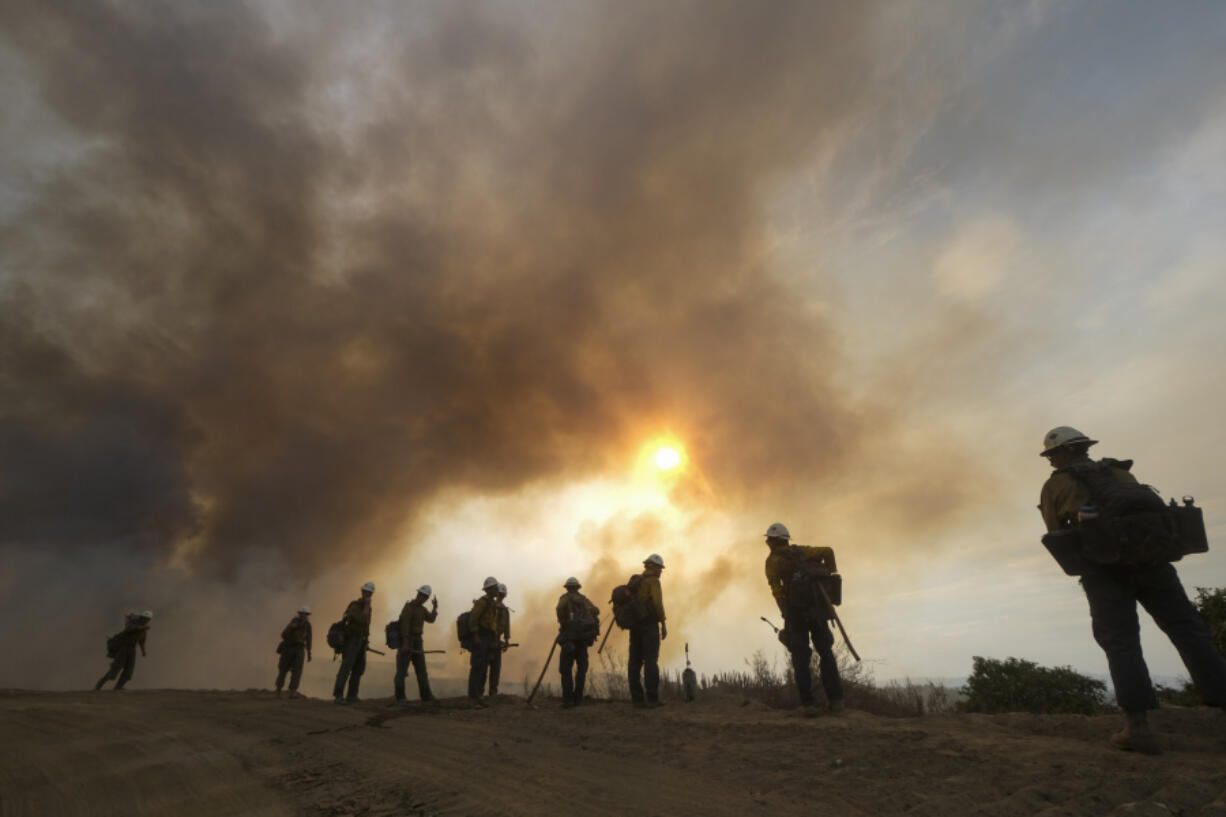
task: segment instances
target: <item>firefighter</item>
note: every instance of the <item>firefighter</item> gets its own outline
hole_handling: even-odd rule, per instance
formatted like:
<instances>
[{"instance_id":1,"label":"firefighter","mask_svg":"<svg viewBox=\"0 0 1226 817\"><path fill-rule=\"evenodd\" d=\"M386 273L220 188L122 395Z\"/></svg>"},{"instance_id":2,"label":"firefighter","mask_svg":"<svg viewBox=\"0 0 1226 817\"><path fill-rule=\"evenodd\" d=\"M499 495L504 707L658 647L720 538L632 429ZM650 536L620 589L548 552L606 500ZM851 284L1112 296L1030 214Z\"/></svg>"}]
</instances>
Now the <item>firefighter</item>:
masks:
<instances>
[{"instance_id":1,"label":"firefighter","mask_svg":"<svg viewBox=\"0 0 1226 817\"><path fill-rule=\"evenodd\" d=\"M561 648L559 665L564 708L582 705L586 674L588 669L588 649L599 634L599 609L585 596L579 592L581 585L577 578L569 577L564 584L565 591L558 600L556 614L559 625L558 642Z\"/></svg>"},{"instance_id":2,"label":"firefighter","mask_svg":"<svg viewBox=\"0 0 1226 817\"><path fill-rule=\"evenodd\" d=\"M468 683L468 697L473 704L483 708L489 705L481 698L488 672L494 655L500 653L498 630L498 621L497 596L499 589L499 583L495 577L489 576L483 583L482 587L484 594L474 602L468 618L469 638L467 646L470 650L470 671Z\"/></svg>"},{"instance_id":3,"label":"firefighter","mask_svg":"<svg viewBox=\"0 0 1226 817\"><path fill-rule=\"evenodd\" d=\"M765 561L765 570L767 581L785 623L781 639L791 656L794 677L804 714L808 717L816 716L818 711L814 697L810 664L811 644L819 656L819 672L829 711L835 714L842 713L844 693L837 663L833 650L834 638L828 624L830 610L817 585L823 575L828 576L837 572L834 550L828 547L792 546L790 534L786 526L775 522L766 530L765 539L770 552Z\"/></svg>"},{"instance_id":4,"label":"firefighter","mask_svg":"<svg viewBox=\"0 0 1226 817\"><path fill-rule=\"evenodd\" d=\"M371 602L375 588L374 582L367 581L361 588L361 597L349 603L342 618L346 633L341 662L334 687L333 696L337 704L351 704L357 702L361 678L366 668L366 652L368 648L371 617ZM348 690L346 695L346 681L348 681Z\"/></svg>"},{"instance_id":5,"label":"firefighter","mask_svg":"<svg viewBox=\"0 0 1226 817\"><path fill-rule=\"evenodd\" d=\"M1159 707L1142 651L1136 606L1139 602L1173 643L1203 700L1210 705L1226 707L1226 663L1215 649L1208 628L1187 597L1174 566L1157 555L1134 563L1103 564L1086 557L1080 580L1089 604L1093 636L1106 655L1116 698L1126 717L1125 726L1110 739L1117 748L1149 754L1161 753L1160 745L1148 722L1147 711ZM1088 448L1098 443L1070 426L1055 427L1045 435L1040 455L1048 459L1053 471L1041 490L1039 509L1049 534L1078 529L1084 520L1096 518L1098 510L1088 482L1096 480L1102 491L1115 492L1141 489L1130 470L1132 462L1109 459L1094 461L1088 455ZM1122 525L1130 524L1127 515L1116 519Z\"/></svg>"},{"instance_id":6,"label":"firefighter","mask_svg":"<svg viewBox=\"0 0 1226 817\"><path fill-rule=\"evenodd\" d=\"M418 687L421 702L433 702L437 699L431 694L424 652L424 623L434 623L438 614L438 599L434 598L431 609L427 610L424 603L433 595L430 585L422 585L416 592L415 597L404 605L399 620L401 644L396 657L396 674L394 678L394 691L396 700L405 701L405 682L408 666L412 663Z\"/></svg>"},{"instance_id":7,"label":"firefighter","mask_svg":"<svg viewBox=\"0 0 1226 817\"><path fill-rule=\"evenodd\" d=\"M136 660L136 651L139 646L142 658L146 656L146 638L153 614L151 610L146 610L140 613L130 613L125 616L125 625L122 631L108 640L108 657L112 658L112 663L107 673L98 680L95 686L95 691L100 691L106 682L118 678L113 690L121 692L132 677Z\"/></svg>"},{"instance_id":8,"label":"firefighter","mask_svg":"<svg viewBox=\"0 0 1226 817\"><path fill-rule=\"evenodd\" d=\"M279 698L287 673L290 674L289 697L295 699L303 697L297 692L300 683L305 661L311 661L312 639L312 630L309 618L311 609L307 606L302 606L296 615L283 630L277 651L280 655L278 666L278 673L275 683L276 694Z\"/></svg>"},{"instance_id":9,"label":"firefighter","mask_svg":"<svg viewBox=\"0 0 1226 817\"><path fill-rule=\"evenodd\" d=\"M646 608L646 616L629 629L628 683L633 705L639 708L654 708L662 705L659 699L659 673L658 660L661 641L667 637L666 617L662 599L660 577L665 564L659 554L652 554L643 562L644 570L637 591Z\"/></svg>"}]
</instances>

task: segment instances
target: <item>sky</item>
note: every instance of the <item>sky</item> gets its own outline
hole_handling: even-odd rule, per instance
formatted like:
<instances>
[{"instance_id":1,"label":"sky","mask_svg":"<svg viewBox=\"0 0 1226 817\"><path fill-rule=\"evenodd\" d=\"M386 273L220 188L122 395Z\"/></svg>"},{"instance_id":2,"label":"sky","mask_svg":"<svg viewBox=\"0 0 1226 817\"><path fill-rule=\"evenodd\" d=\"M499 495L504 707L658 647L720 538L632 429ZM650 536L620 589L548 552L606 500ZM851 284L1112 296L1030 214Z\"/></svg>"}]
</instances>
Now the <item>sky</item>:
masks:
<instances>
[{"instance_id":1,"label":"sky","mask_svg":"<svg viewBox=\"0 0 1226 817\"><path fill-rule=\"evenodd\" d=\"M376 581L375 622L393 618L420 583L434 586L442 614L426 645L449 650L432 671L463 674L451 624L491 574L509 585L519 651L508 656L507 678L534 676L548 648L554 601L571 574L600 607L650 552L662 554L669 629L661 664L680 670L687 642L696 670L738 669L758 649L782 666L783 654L760 616L775 613L762 573L765 527L783 521L801 544L834 546L844 581L843 622L877 679L965 677L973 656L1016 657L1105 675L1080 589L1041 548L1037 496L1049 469L1037 451L1048 428L1071 424L1101 441L1093 453L1136 460L1135 473L1167 496L1193 495L1205 511L1211 550L1177 565L1187 588L1226 586L1226 477L1222 476L1226 283L1226 71L1226 8L1215 2L740 3L546 2L163 4L16 0L0 9L0 612L6 619L0 687L82 688L105 669L101 645L129 609L154 609L150 656L136 671L145 686L266 687L278 632L301 603L312 605L318 640L365 580ZM1154 675L1183 674L1171 645L1147 622L1142 639ZM680 468L662 472L652 457L665 444L684 454ZM324 686L329 664L313 662L307 676Z\"/></svg>"}]
</instances>

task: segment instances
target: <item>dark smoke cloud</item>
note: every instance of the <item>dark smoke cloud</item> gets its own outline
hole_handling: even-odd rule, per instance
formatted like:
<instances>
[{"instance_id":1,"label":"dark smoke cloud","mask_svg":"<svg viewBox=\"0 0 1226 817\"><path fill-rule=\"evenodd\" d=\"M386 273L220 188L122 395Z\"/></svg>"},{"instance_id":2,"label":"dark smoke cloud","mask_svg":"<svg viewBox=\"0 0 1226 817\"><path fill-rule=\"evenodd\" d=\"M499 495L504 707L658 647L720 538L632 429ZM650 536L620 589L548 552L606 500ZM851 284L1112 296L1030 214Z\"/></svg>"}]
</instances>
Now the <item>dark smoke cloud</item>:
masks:
<instances>
[{"instance_id":1,"label":"dark smoke cloud","mask_svg":"<svg viewBox=\"0 0 1226 817\"><path fill-rule=\"evenodd\" d=\"M855 454L864 421L829 381L837 346L828 328L763 266L762 200L771 183L806 158L852 108L869 50L871 14L862 4L612 3L568 13L552 8L548 25L476 4L451 3L426 15L397 7L363 6L331 19L225 2L189 7L124 3L12 2L0 14L8 46L20 55L27 82L77 146L23 180L24 206L3 225L0 445L0 546L69 548L139 546L161 559L177 552L198 568L233 573L252 553L279 555L293 575L309 577L332 559L375 556L439 491L508 492L535 481L597 474L664 426L682 433L707 479L726 497L752 496L785 478L774 465L788 459L787 481L819 481Z\"/></svg>"}]
</instances>

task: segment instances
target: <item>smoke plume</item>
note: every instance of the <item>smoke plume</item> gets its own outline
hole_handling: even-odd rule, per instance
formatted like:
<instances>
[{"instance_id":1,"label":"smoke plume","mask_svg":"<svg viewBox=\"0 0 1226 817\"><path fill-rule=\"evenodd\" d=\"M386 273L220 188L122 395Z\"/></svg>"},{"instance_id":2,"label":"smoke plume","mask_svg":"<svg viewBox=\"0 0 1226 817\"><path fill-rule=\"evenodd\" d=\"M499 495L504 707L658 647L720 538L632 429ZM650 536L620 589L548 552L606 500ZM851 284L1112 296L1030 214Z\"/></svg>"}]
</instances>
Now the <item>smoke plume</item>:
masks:
<instances>
[{"instance_id":1,"label":"smoke plume","mask_svg":"<svg viewBox=\"0 0 1226 817\"><path fill-rule=\"evenodd\" d=\"M229 584L205 605L215 618L287 618L296 605L260 592L314 588L339 606L352 590L331 585L330 565L377 563L419 526L433 503L465 496L498 496L597 477L622 464L647 438L666 431L682 438L699 480L677 489L682 502L738 510L762 501L822 514L836 495L860 509L887 495L898 526L934 526L974 501L974 490L934 509L922 481L848 489L850 469L886 462L893 412L848 394L835 378L840 343L821 306L772 270L768 198L849 122L872 72L875 12L871 4L701 2L556 4L348 4L343 11L223 0L200 5L16 0L0 8L6 99L30 121L28 130L0 130L22 163L0 205L0 557L70 611L115 607L118 589L137 587L188 622L196 580ZM626 570L616 551L652 542L653 531L618 530L593 548L585 586L598 604ZM704 574L668 585L679 606L700 614L737 572L719 544ZM947 454L951 482L978 484ZM61 618L53 636L80 633L80 623ZM180 652L202 670L211 657Z\"/></svg>"},{"instance_id":2,"label":"smoke plume","mask_svg":"<svg viewBox=\"0 0 1226 817\"><path fill-rule=\"evenodd\" d=\"M532 481L589 476L658 425L684 429L692 455L724 492L755 492L774 480L783 455L796 464L787 479L817 480L855 450L860 423L827 380L831 333L764 265L761 197L769 182L809 155L846 112L855 90L846 79L864 58L866 13L857 6L677 4L651 12L614 2L544 24L462 2L425 16L374 5L345 18L284 19L291 10L223 2L200 7L42 2L6 4L4 28L31 87L72 146L23 179L21 204L3 226L4 263L0 505L5 547L142 548L159 557L177 553L200 570L234 571L252 552L276 553L296 576L311 577L337 549L354 558L372 556L441 491L508 492Z\"/></svg>"}]
</instances>

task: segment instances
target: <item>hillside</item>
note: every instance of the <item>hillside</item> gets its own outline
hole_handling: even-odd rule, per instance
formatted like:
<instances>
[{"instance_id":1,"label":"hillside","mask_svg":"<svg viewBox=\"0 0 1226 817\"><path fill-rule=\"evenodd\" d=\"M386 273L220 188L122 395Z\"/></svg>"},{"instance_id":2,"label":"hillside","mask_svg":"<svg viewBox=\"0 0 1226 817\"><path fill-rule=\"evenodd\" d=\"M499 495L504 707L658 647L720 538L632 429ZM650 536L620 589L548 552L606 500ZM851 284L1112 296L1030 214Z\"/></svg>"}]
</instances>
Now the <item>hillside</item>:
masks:
<instances>
[{"instance_id":1,"label":"hillside","mask_svg":"<svg viewBox=\"0 0 1226 817\"><path fill-rule=\"evenodd\" d=\"M1168 751L1156 758L1119 753L1104 743L1117 724L1116 717L949 715L894 720L860 713L809 720L736 699L711 697L647 712L605 702L565 711L547 699L536 710L509 696L489 710L471 710L459 699L435 708L394 708L384 699L341 708L326 700L281 701L267 692L159 691L48 693L0 692L0 815L67 815L329 815L842 815L1185 815L1226 817L1226 716L1214 710L1166 709L1154 714Z\"/></svg>"}]
</instances>

